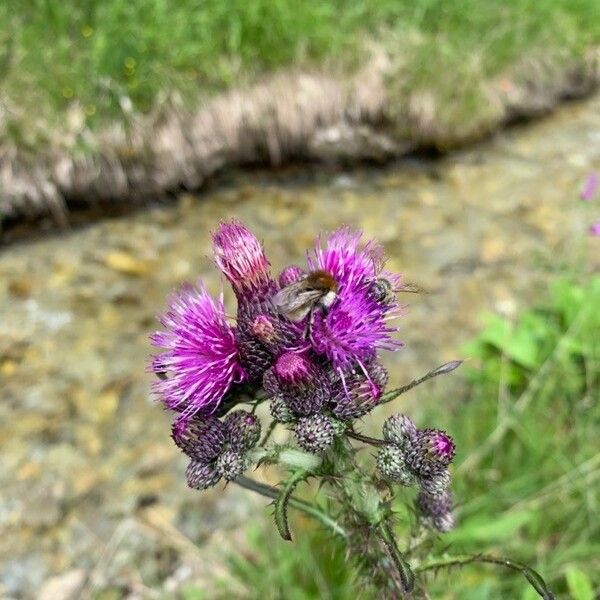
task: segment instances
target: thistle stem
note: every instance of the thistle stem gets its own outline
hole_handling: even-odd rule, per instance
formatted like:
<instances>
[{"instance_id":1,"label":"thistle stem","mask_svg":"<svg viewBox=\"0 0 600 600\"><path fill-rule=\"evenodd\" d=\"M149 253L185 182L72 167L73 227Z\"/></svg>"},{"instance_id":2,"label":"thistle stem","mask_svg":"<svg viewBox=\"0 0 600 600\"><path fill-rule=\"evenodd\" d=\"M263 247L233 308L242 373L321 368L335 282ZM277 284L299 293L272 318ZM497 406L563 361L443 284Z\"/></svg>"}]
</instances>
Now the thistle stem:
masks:
<instances>
[{"instance_id":1,"label":"thistle stem","mask_svg":"<svg viewBox=\"0 0 600 600\"><path fill-rule=\"evenodd\" d=\"M273 420L269 425L260 443L259 442L259 446L264 447L271 436L277 425L277 421Z\"/></svg>"},{"instance_id":2,"label":"thistle stem","mask_svg":"<svg viewBox=\"0 0 600 600\"><path fill-rule=\"evenodd\" d=\"M356 432L352 430L346 430L346 435L351 438L361 442L375 446L382 446L387 445L385 441L377 438L373 438Z\"/></svg>"},{"instance_id":3,"label":"thistle stem","mask_svg":"<svg viewBox=\"0 0 600 600\"><path fill-rule=\"evenodd\" d=\"M497 557L485 555L458 556L426 562L416 567L415 572L423 572L445 568L450 568L465 565L476 562L486 563L499 565L521 573L540 596L544 600L555 600L556 596L549 589L543 578L535 571L523 563L516 562L506 558Z\"/></svg>"},{"instance_id":4,"label":"thistle stem","mask_svg":"<svg viewBox=\"0 0 600 600\"><path fill-rule=\"evenodd\" d=\"M317 520L329 528L335 533L343 537L347 537L347 533L331 516L324 512L315 505L292 496L288 500L289 505ZM276 488L269 485L258 482L244 476L240 476L233 482L244 488L255 492L266 497L273 499L277 499L281 492Z\"/></svg>"},{"instance_id":5,"label":"thistle stem","mask_svg":"<svg viewBox=\"0 0 600 600\"><path fill-rule=\"evenodd\" d=\"M378 526L378 531L382 541L387 549L391 559L398 573L404 593L410 593L414 588L415 576L411 568L403 554L399 550L391 529L387 521L381 521Z\"/></svg>"},{"instance_id":6,"label":"thistle stem","mask_svg":"<svg viewBox=\"0 0 600 600\"><path fill-rule=\"evenodd\" d=\"M444 364L401 387L388 392L382 396L379 405L384 404L394 400L401 395L424 382L439 375L449 373L459 367L464 361L460 360L456 360Z\"/></svg>"}]
</instances>

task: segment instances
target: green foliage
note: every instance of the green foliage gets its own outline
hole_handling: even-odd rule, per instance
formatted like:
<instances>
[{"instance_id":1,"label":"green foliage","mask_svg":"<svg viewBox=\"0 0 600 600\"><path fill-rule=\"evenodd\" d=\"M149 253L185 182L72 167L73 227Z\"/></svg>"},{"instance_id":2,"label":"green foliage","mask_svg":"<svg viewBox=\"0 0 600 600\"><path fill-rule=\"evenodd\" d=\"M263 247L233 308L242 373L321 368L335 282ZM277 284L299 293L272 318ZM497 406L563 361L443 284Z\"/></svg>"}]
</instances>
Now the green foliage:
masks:
<instances>
[{"instance_id":1,"label":"green foliage","mask_svg":"<svg viewBox=\"0 0 600 600\"><path fill-rule=\"evenodd\" d=\"M559 593L567 593L566 567L572 560L596 587L600 584L600 524L596 516L596 507L600 497L600 456L597 442L600 423L600 278L596 277L581 286L562 279L552 285L546 302L522 313L513 322L490 316L484 331L466 348L476 366L466 370L468 385L467 397L444 404L428 403L425 418L456 434L458 464L454 474L454 488L460 504L457 529L443 538L441 544L451 543L451 552L490 552L520 560L535 567ZM506 574L497 579L492 597L520 597L522 586L518 575ZM481 573L481 567L468 567L462 575L449 578L458 596L482 576L487 580L493 573Z\"/></svg>"},{"instance_id":2,"label":"green foliage","mask_svg":"<svg viewBox=\"0 0 600 600\"><path fill-rule=\"evenodd\" d=\"M590 580L585 572L574 566L567 568L566 577L568 585L568 589L573 599L574 600L594 600L594 594Z\"/></svg>"},{"instance_id":3,"label":"green foliage","mask_svg":"<svg viewBox=\"0 0 600 600\"><path fill-rule=\"evenodd\" d=\"M251 527L247 533L249 550L242 555L233 555L229 557L229 569L235 581L233 588L239 590L233 597L260 600L312 600L317 597L326 600L346 600L353 597L362 600L371 600L366 594L357 596L353 582L353 575L348 568L343 543L318 530L303 531L295 537L294 546L278 538L272 527L265 528ZM222 582L223 598L232 598L232 582L228 580Z\"/></svg>"},{"instance_id":4,"label":"green foliage","mask_svg":"<svg viewBox=\"0 0 600 600\"><path fill-rule=\"evenodd\" d=\"M600 424L600 278L594 278L582 286L561 280L551 287L547 302L524 312L512 323L494 317L468 349L476 364L467 375L467 397L453 400L425 397L423 420L444 428L456 435L458 459L453 486L458 503L458 529L428 544L431 556L483 553L508 557L528 564L543 575L560 599L591 600L600 583L600 524L596 516L600 497L600 456L597 443ZM252 530L248 557L231 557L232 575L249 598L365 598L352 586L353 574L342 557L342 542L315 530L296 534L293 548L281 541L266 542L265 535ZM531 587L527 587L522 574L496 565L475 564L441 571L427 577L430 597L481 600L503 598L530 600L539 597Z\"/></svg>"},{"instance_id":5,"label":"green foliage","mask_svg":"<svg viewBox=\"0 0 600 600\"><path fill-rule=\"evenodd\" d=\"M56 0L6 0L0 4L0 77L3 83L3 99L18 107L26 107L38 117L46 112L60 123L66 108L75 100L83 107L90 124L114 117L127 118L129 100L134 111L148 112L162 93L175 91L189 100L289 65L311 66L327 63L341 69L353 68L371 38L405 61L402 86L429 90L456 113L448 117L473 116L473 106L481 108L477 85L483 78L498 74L523 57L541 52L546 56L572 58L600 41L600 28L596 0L511 0L507 2L468 0L449 2L442 0L328 0L250 0L84 0L80 2L60 2ZM8 134L18 139L24 132L13 123Z\"/></svg>"}]
</instances>

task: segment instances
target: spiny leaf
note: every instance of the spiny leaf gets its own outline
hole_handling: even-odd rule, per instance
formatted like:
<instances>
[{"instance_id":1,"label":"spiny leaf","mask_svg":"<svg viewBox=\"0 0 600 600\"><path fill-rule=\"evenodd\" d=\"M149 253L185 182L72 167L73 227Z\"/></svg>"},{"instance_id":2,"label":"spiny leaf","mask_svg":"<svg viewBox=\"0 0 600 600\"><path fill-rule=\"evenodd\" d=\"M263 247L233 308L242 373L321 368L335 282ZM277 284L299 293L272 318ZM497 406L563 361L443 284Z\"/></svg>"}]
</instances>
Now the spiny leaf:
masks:
<instances>
[{"instance_id":1,"label":"spiny leaf","mask_svg":"<svg viewBox=\"0 0 600 600\"><path fill-rule=\"evenodd\" d=\"M285 481L280 493L275 502L275 522L278 530L282 538L287 541L292 540L288 522L288 503L292 493L297 485L308 477L308 472L304 470L299 470L294 473Z\"/></svg>"}]
</instances>

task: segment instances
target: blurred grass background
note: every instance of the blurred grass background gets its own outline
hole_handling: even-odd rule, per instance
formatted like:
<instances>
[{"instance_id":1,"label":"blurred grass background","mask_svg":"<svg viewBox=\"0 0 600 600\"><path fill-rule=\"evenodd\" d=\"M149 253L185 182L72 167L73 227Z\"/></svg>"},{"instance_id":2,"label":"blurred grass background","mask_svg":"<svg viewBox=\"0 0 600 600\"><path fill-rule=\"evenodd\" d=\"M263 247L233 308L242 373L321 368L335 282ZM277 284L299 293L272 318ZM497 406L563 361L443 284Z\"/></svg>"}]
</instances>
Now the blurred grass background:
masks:
<instances>
[{"instance_id":1,"label":"blurred grass background","mask_svg":"<svg viewBox=\"0 0 600 600\"><path fill-rule=\"evenodd\" d=\"M453 105L453 119L468 118L474 108L484 109L478 90L481 80L498 76L516 64L534 58L556 62L573 60L600 43L600 21L597 0L465 0L457 3L440 0L341 0L296 2L292 0L106 0L102 1L6 0L0 4L0 100L7 112L4 136L23 145L44 143L43 126L36 127L37 138L31 138L32 122L59 128L69 105L79 104L91 128L115 119L127 122L136 114L155 110L167 96L176 96L189 105L217 91L255 79L276 69L294 67L324 69L328 72L351 72L375 47L387 51L402 73L390 83L390 90L401 98L404 90L423 87Z\"/></svg>"},{"instance_id":2,"label":"blurred grass background","mask_svg":"<svg viewBox=\"0 0 600 600\"><path fill-rule=\"evenodd\" d=\"M549 297L511 321L490 315L486 328L463 351L473 359L467 366L467 395L460 398L429 397L423 388L418 421L446 429L455 436L458 450L453 487L458 504L458 528L442 536L431 546L433 554L491 553L525 562L541 573L561 599L594 600L600 585L600 522L597 515L600 498L600 455L597 441L600 424L600 314L600 278L596 277L582 286L562 279L553 284ZM371 600L353 587L353 577L342 547L307 525L296 534L295 550L277 537L273 527L253 526L247 534L251 550L230 557L230 572L240 585L239 597L257 599L283 599L306 600L317 598L340 600L352 597ZM450 571L443 569L427 578L432 599L484 600L507 599L535 600L538 596L520 574L489 565L477 564ZM190 587L187 592L189 600L203 597L200 590ZM231 589L226 581L223 590Z\"/></svg>"}]
</instances>

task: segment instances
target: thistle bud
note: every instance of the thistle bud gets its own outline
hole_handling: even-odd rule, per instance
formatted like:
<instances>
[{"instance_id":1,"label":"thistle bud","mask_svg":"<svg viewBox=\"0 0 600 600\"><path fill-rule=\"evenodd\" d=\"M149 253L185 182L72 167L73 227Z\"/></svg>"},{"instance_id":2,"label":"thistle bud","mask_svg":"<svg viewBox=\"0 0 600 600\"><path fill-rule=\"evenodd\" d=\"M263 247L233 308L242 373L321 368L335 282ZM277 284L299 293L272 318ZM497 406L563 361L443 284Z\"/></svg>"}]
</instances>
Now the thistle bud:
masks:
<instances>
[{"instance_id":1,"label":"thistle bud","mask_svg":"<svg viewBox=\"0 0 600 600\"><path fill-rule=\"evenodd\" d=\"M362 372L356 372L346 377L345 382L340 380L335 382L333 387L334 393L332 400L333 406L332 410L335 416L344 420L350 420L363 417L379 404L381 396L387 382L388 376L385 369L377 363L372 363L367 369L368 375Z\"/></svg>"},{"instance_id":2,"label":"thistle bud","mask_svg":"<svg viewBox=\"0 0 600 600\"><path fill-rule=\"evenodd\" d=\"M263 378L263 387L272 396L280 396L288 407L294 414L306 416L319 412L325 403L329 393L326 376L314 361L304 353L287 351L278 357L273 367L266 372Z\"/></svg>"},{"instance_id":3,"label":"thistle bud","mask_svg":"<svg viewBox=\"0 0 600 600\"><path fill-rule=\"evenodd\" d=\"M441 493L449 489L451 482L451 475L447 468L429 477L420 478L419 482L422 490L429 494L436 495Z\"/></svg>"},{"instance_id":4,"label":"thistle bud","mask_svg":"<svg viewBox=\"0 0 600 600\"><path fill-rule=\"evenodd\" d=\"M417 498L417 505L424 517L435 517L443 515L451 511L452 509L452 496L449 491L445 491L439 494L430 494L421 490Z\"/></svg>"},{"instance_id":5,"label":"thistle bud","mask_svg":"<svg viewBox=\"0 0 600 600\"><path fill-rule=\"evenodd\" d=\"M275 395L277 396L273 397L270 403L270 411L271 415L277 422L284 423L289 423L295 421L294 415L289 408L283 399L280 395Z\"/></svg>"},{"instance_id":6,"label":"thistle bud","mask_svg":"<svg viewBox=\"0 0 600 600\"><path fill-rule=\"evenodd\" d=\"M408 416L398 413L389 417L385 422L383 426L383 436L386 441L396 444L401 448L406 449L413 441L417 434L417 429L413 421Z\"/></svg>"},{"instance_id":7,"label":"thistle bud","mask_svg":"<svg viewBox=\"0 0 600 600\"><path fill-rule=\"evenodd\" d=\"M277 339L277 333L275 325L272 318L265 314L260 314L255 317L250 326L251 331L256 338L266 345L272 344Z\"/></svg>"},{"instance_id":8,"label":"thistle bud","mask_svg":"<svg viewBox=\"0 0 600 600\"><path fill-rule=\"evenodd\" d=\"M437 517L434 517L431 521L432 526L443 534L455 528L455 518L452 512L449 512Z\"/></svg>"},{"instance_id":9,"label":"thistle bud","mask_svg":"<svg viewBox=\"0 0 600 600\"><path fill-rule=\"evenodd\" d=\"M215 458L223 451L226 439L224 424L215 417L211 416L203 417L196 416L191 419L184 428L179 427L177 423L173 424L171 436L175 443L185 454L191 458L201 462L206 463Z\"/></svg>"},{"instance_id":10,"label":"thistle bud","mask_svg":"<svg viewBox=\"0 0 600 600\"><path fill-rule=\"evenodd\" d=\"M301 448L309 452L319 454L323 452L332 445L335 437L335 432L334 427L330 419L326 415L317 414L307 417L300 418L294 429L296 439Z\"/></svg>"},{"instance_id":11,"label":"thistle bud","mask_svg":"<svg viewBox=\"0 0 600 600\"><path fill-rule=\"evenodd\" d=\"M438 494L430 494L421 490L417 498L417 506L425 523L429 526L443 532L449 531L454 525L454 518L452 512L452 508L453 502L451 493L447 490Z\"/></svg>"},{"instance_id":12,"label":"thistle bud","mask_svg":"<svg viewBox=\"0 0 600 600\"><path fill-rule=\"evenodd\" d=\"M261 424L259 420L255 415L243 410L236 410L227 415L224 423L227 439L231 447L235 450L242 452L253 448L259 440L261 431Z\"/></svg>"},{"instance_id":13,"label":"thistle bud","mask_svg":"<svg viewBox=\"0 0 600 600\"><path fill-rule=\"evenodd\" d=\"M221 477L220 475L212 464L207 464L193 459L189 464L186 471L186 477L188 485L191 488L199 490L203 490L215 486L219 481Z\"/></svg>"},{"instance_id":14,"label":"thistle bud","mask_svg":"<svg viewBox=\"0 0 600 600\"><path fill-rule=\"evenodd\" d=\"M232 481L242 474L249 467L249 461L244 455L237 451L233 450L227 450L222 454L220 455L216 462L216 470L219 474L221 476L228 481Z\"/></svg>"},{"instance_id":15,"label":"thistle bud","mask_svg":"<svg viewBox=\"0 0 600 600\"><path fill-rule=\"evenodd\" d=\"M443 431L434 429L425 429L418 432L416 437L413 442L406 450L406 460L410 468L421 477L427 478L442 471L449 465L453 458L455 453L455 446L452 438Z\"/></svg>"},{"instance_id":16,"label":"thistle bud","mask_svg":"<svg viewBox=\"0 0 600 600\"><path fill-rule=\"evenodd\" d=\"M377 456L377 467L382 476L386 479L400 484L406 486L410 486L416 484L416 477L411 473L406 464L402 450L397 445L389 444L381 448Z\"/></svg>"},{"instance_id":17,"label":"thistle bud","mask_svg":"<svg viewBox=\"0 0 600 600\"><path fill-rule=\"evenodd\" d=\"M266 298L275 290L275 284L271 279L269 271L269 263L265 255L263 246L253 233L238 221L233 221L221 223L218 229L213 235L213 251L216 264L230 282L239 301L244 301Z\"/></svg>"}]
</instances>

